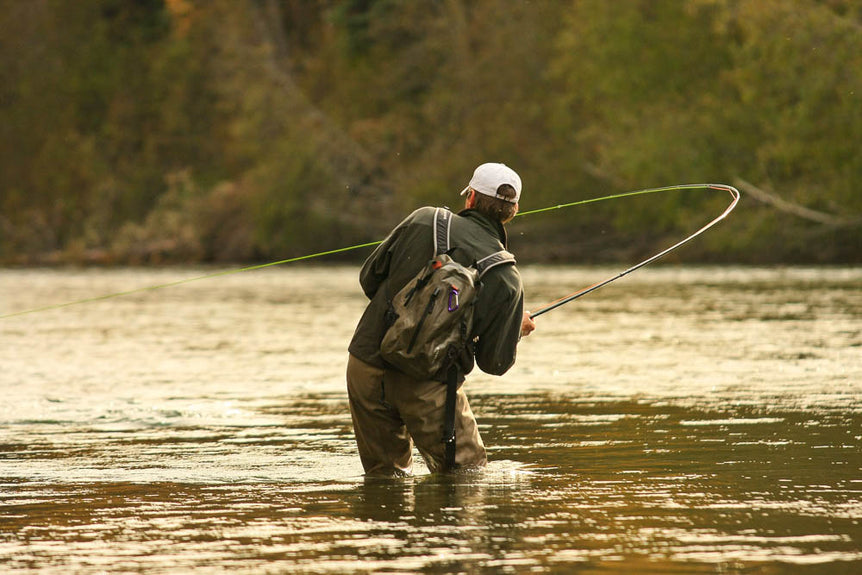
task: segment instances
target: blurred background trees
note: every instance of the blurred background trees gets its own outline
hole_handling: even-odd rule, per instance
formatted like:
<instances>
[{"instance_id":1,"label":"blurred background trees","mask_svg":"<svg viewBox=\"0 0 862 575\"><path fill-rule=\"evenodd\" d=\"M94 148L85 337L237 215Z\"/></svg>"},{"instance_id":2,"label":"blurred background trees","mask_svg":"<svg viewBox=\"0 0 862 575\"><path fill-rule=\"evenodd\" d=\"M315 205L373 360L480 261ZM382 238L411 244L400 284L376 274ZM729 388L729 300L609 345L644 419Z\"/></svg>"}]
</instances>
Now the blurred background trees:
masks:
<instances>
[{"instance_id":1,"label":"blurred background trees","mask_svg":"<svg viewBox=\"0 0 862 575\"><path fill-rule=\"evenodd\" d=\"M408 211L423 204L459 206L458 194L479 162L502 161L518 170L524 181L523 210L641 188L706 181L734 184L747 194L732 218L675 256L687 261L769 263L862 263L862 96L862 5L851 0L534 0L78 0L0 0L0 261L7 263L134 263L255 261L277 259L379 238ZM526 261L592 262L624 260L655 251L705 223L728 203L724 194L683 192L598 204L519 219L512 224L512 247Z\"/></svg>"}]
</instances>

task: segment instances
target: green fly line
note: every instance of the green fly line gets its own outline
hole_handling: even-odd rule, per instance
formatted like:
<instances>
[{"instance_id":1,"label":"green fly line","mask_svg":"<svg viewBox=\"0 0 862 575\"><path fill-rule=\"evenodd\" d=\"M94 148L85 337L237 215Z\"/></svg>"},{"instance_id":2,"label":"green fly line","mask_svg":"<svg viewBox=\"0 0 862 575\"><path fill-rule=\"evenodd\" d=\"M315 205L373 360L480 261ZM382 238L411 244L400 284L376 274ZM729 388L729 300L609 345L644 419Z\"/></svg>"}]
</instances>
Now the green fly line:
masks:
<instances>
[{"instance_id":1,"label":"green fly line","mask_svg":"<svg viewBox=\"0 0 862 575\"><path fill-rule=\"evenodd\" d=\"M224 270L190 278L118 292L36 308L25 310L4 315L0 315L1 319L68 307L76 305L94 302L145 292L163 289L202 280L225 276L305 260L377 245L383 240L325 251L282 260L234 269Z\"/></svg>"},{"instance_id":2,"label":"green fly line","mask_svg":"<svg viewBox=\"0 0 862 575\"><path fill-rule=\"evenodd\" d=\"M655 260L698 235L725 217L735 206L739 198L739 193L735 188L722 184L685 184L639 190L555 205L518 213L519 217L592 203L640 195L688 189L714 189L728 191L734 196L734 201L721 215L693 234L682 241L616 276L605 281L560 299L540 309L534 316L547 311L592 291ZM379 240L346 247L309 254L297 257L244 267L226 270L170 282L154 285L56 304L0 315L0 319L4 319L94 302L140 293L154 291L198 281L266 268L380 245L383 240Z\"/></svg>"}]
</instances>

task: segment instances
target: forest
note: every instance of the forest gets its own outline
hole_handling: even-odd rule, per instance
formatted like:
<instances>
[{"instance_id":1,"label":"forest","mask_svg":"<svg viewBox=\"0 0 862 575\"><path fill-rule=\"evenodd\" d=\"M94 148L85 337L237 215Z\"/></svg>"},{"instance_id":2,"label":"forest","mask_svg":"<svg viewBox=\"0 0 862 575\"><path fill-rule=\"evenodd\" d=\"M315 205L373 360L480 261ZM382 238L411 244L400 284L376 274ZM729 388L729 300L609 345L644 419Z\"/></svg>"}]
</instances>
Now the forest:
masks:
<instances>
[{"instance_id":1,"label":"forest","mask_svg":"<svg viewBox=\"0 0 862 575\"><path fill-rule=\"evenodd\" d=\"M505 162L523 177L522 211L645 188L708 182L738 186L743 200L728 219L669 258L677 263L862 264L862 102L862 3L853 0L65 0L0 0L0 265L96 265L217 264L270 261L377 240L410 211L422 205L461 206L458 194L480 162ZM730 200L715 191L684 191L597 203L515 219L510 228L511 246L520 261L569 264L623 262L652 253L686 236L720 213ZM368 253L350 252L329 261L356 261Z\"/></svg>"}]
</instances>

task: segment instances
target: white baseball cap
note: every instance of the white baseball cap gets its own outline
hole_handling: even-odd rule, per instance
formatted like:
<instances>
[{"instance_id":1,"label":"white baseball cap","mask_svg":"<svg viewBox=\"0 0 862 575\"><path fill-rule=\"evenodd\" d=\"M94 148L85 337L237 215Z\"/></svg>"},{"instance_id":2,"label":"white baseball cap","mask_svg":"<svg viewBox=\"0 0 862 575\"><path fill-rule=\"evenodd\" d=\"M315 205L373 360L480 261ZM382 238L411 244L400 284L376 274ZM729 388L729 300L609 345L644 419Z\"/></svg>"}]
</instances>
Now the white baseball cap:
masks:
<instances>
[{"instance_id":1,"label":"white baseball cap","mask_svg":"<svg viewBox=\"0 0 862 575\"><path fill-rule=\"evenodd\" d=\"M514 203L518 202L521 194L522 184L520 177L516 172L507 166L501 163L484 163L476 168L468 186L461 193L461 195L466 195L471 188L481 194L505 200ZM497 195L498 188L504 184L509 184L515 189L515 197L512 199Z\"/></svg>"}]
</instances>

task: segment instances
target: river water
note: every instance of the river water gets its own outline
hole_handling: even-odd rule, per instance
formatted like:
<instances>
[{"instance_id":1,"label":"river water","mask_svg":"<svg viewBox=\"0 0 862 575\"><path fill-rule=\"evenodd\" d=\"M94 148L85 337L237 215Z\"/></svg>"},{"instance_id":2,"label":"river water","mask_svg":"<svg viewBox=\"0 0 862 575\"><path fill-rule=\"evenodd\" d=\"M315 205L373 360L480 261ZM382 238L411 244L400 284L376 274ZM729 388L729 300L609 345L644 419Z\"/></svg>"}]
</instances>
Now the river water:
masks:
<instances>
[{"instance_id":1,"label":"river water","mask_svg":"<svg viewBox=\"0 0 862 575\"><path fill-rule=\"evenodd\" d=\"M0 572L61 573L860 573L862 565L862 269L647 268L539 318L537 331L521 343L517 365L502 378L473 374L465 384L492 460L483 474L431 476L419 462L414 478L365 480L355 451L343 379L348 340L364 304L355 267L284 267L242 273L0 320ZM199 269L160 270L0 270L0 315L207 274ZM614 274L613 269L523 267L529 305L536 306Z\"/></svg>"}]
</instances>

